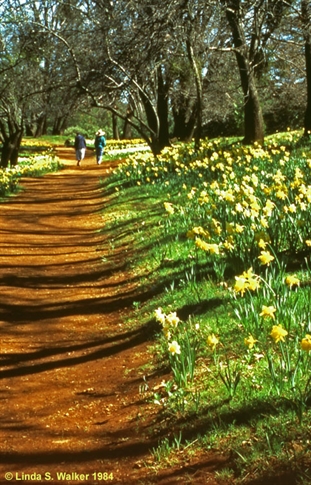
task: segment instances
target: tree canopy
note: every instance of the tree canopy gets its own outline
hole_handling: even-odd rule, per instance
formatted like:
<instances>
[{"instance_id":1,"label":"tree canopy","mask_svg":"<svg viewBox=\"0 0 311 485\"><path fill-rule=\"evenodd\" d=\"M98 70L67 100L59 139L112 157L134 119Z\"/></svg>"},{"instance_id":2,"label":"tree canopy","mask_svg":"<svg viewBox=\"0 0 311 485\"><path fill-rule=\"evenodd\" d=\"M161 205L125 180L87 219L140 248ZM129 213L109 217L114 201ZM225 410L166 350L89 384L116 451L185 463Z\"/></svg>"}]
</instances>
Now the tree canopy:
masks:
<instances>
[{"instance_id":1,"label":"tree canopy","mask_svg":"<svg viewBox=\"0 0 311 485\"><path fill-rule=\"evenodd\" d=\"M0 31L0 136L2 143L1 166L16 162L22 133L39 136L48 130L56 134L62 133L75 113L97 108L110 112L123 126L124 135L130 133L131 126L148 143L155 154L170 144L172 137L188 141L194 136L198 148L201 137L231 134L244 135L244 143L264 142L264 133L303 125L307 136L311 128L311 61L310 34L311 2L307 0L224 0L220 1L186 0L153 1L129 0L1 0L0 5L1 18Z\"/></svg>"}]
</instances>

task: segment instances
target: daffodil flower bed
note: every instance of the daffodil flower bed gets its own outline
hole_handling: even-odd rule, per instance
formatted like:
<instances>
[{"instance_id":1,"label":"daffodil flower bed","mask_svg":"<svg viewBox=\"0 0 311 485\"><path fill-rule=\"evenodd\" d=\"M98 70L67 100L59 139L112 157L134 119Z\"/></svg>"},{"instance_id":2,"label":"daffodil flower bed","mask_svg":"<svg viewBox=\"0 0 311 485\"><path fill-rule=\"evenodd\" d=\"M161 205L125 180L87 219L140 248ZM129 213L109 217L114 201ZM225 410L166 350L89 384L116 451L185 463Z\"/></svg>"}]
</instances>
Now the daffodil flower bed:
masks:
<instances>
[{"instance_id":1,"label":"daffodil flower bed","mask_svg":"<svg viewBox=\"0 0 311 485\"><path fill-rule=\"evenodd\" d=\"M140 208L145 208L143 226L133 235L133 244L147 240L151 257L148 261L151 281L161 280L163 291L152 307L152 301L147 306L160 325L155 354L160 366L166 364L171 370L154 394L154 401L168 416L198 416L199 421L206 418L206 442L210 441L211 428L218 425L225 430L221 446L236 447L243 456L243 446L233 442L233 434L239 435L240 425L234 426L236 409L248 435L254 435L264 450L265 441L271 438L270 427L276 424L279 435L286 425L295 431L299 429L305 442L309 435L304 431L310 419L311 404L311 150L300 142L301 133L292 132L267 138L266 146L246 147L235 141L229 145L227 140L205 140L197 154L191 144L166 149L156 159L150 154L140 153L130 157L113 173L110 188L116 187L115 198L144 201ZM148 211L154 216L147 218L148 200L154 201ZM257 431L262 427L264 434L258 437ZM253 448L257 448L257 441L252 441Z\"/></svg>"},{"instance_id":2,"label":"daffodil flower bed","mask_svg":"<svg viewBox=\"0 0 311 485\"><path fill-rule=\"evenodd\" d=\"M167 148L156 159L150 154L142 153L131 156L114 172L114 177L126 184L157 185L159 191L167 192L168 196L163 208L166 215L166 226L183 228L185 237L192 241L196 250L205 254L219 280L223 278L227 267L235 272L244 267L251 268L235 277L235 284L232 292L236 317L241 323L246 334L240 338L246 343L249 352L261 345L262 341L284 345L283 338L288 334L293 336L288 340L296 345L293 355L303 351L297 344L297 339L303 339L302 326L298 325L294 310L298 304L294 289L298 287L298 278L294 275L285 275L287 260L294 254L306 251L311 244L311 153L296 152L294 148L300 133L288 133L281 136L272 137L266 147L257 146L247 147L235 142L229 149L221 140L205 141L197 154L190 145ZM178 326L184 329L178 335L174 334L168 345L169 357L176 384L185 386L193 372L186 371L185 362L189 362L189 346L180 344L187 338L193 338L193 331L183 325ZM217 364L217 372L232 397L243 375L242 361L234 371L231 364L222 357ZM282 356L277 368L282 368L285 353L271 352L264 345L262 350L273 385L277 389L277 374L284 381L284 373L277 372L272 355ZM292 361L287 360L288 373L293 373L293 366L302 364L303 358ZM299 306L303 314L299 316L308 321L306 304L300 301ZM213 335L208 338L213 340L214 350L220 347L215 344L217 338ZM304 331L309 336L311 330L306 323ZM197 344L192 348L201 348ZM306 300L306 289L303 293Z\"/></svg>"},{"instance_id":3,"label":"daffodil flower bed","mask_svg":"<svg viewBox=\"0 0 311 485\"><path fill-rule=\"evenodd\" d=\"M268 257L265 249L268 242L277 253L281 252L290 254L296 251L305 250L311 242L311 153L297 156L286 148L286 144L292 143L300 135L288 133L288 140L283 140L284 145L278 146L277 137L272 138L270 144L265 147L246 147L238 143L233 144L231 148L223 148L219 140L204 142L198 154L188 145L165 149L156 159L150 153L141 153L129 157L125 163L115 171L115 177L125 183L138 184L157 184L170 195L173 192L180 191L175 204L168 200L165 208L168 213L175 213L175 222L183 225L189 238L208 255L224 256L230 264L251 266L260 253L262 258Z\"/></svg>"},{"instance_id":4,"label":"daffodil flower bed","mask_svg":"<svg viewBox=\"0 0 311 485\"><path fill-rule=\"evenodd\" d=\"M16 192L21 177L32 176L38 176L49 172L58 170L61 166L57 157L51 152L47 152L39 155L28 157L20 157L17 165L13 167L4 169L0 169L0 196L5 196L10 194Z\"/></svg>"},{"instance_id":5,"label":"daffodil flower bed","mask_svg":"<svg viewBox=\"0 0 311 485\"><path fill-rule=\"evenodd\" d=\"M142 139L129 139L119 140L111 139L107 139L107 145L106 145L108 150L119 149L131 148L137 146L145 145L147 146L146 142Z\"/></svg>"}]
</instances>

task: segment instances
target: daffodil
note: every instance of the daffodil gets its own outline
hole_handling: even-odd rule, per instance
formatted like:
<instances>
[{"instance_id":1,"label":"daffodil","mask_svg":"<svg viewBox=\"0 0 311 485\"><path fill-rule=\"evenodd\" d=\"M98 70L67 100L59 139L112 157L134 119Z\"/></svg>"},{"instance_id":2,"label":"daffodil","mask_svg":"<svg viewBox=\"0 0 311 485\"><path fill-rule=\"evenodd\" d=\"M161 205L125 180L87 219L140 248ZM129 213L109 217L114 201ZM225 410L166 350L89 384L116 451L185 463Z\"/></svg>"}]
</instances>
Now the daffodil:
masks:
<instances>
[{"instance_id":1,"label":"daffodil","mask_svg":"<svg viewBox=\"0 0 311 485\"><path fill-rule=\"evenodd\" d=\"M283 329L282 325L278 324L280 325L274 325L270 334L273 339L274 339L275 343L277 343L281 341L284 342L284 337L288 335L288 332L284 329Z\"/></svg>"},{"instance_id":2,"label":"daffodil","mask_svg":"<svg viewBox=\"0 0 311 485\"><path fill-rule=\"evenodd\" d=\"M267 243L262 239L260 239L258 243L259 248L264 250L266 247Z\"/></svg>"},{"instance_id":3,"label":"daffodil","mask_svg":"<svg viewBox=\"0 0 311 485\"><path fill-rule=\"evenodd\" d=\"M207 243L201 239L199 238L197 238L195 242L196 246L203 250L212 254L220 254L219 246L216 244L211 244Z\"/></svg>"},{"instance_id":4,"label":"daffodil","mask_svg":"<svg viewBox=\"0 0 311 485\"><path fill-rule=\"evenodd\" d=\"M238 234L243 232L245 227L245 226L237 224L236 223L235 230L237 234L238 232Z\"/></svg>"},{"instance_id":5,"label":"daffodil","mask_svg":"<svg viewBox=\"0 0 311 485\"><path fill-rule=\"evenodd\" d=\"M250 336L244 339L244 341L245 345L250 349L252 349L254 346L257 341L258 343L258 340L254 339L252 335L248 335Z\"/></svg>"},{"instance_id":6,"label":"daffodil","mask_svg":"<svg viewBox=\"0 0 311 485\"><path fill-rule=\"evenodd\" d=\"M166 211L170 214L174 214L174 208L172 204L168 202L164 202L164 206Z\"/></svg>"},{"instance_id":7,"label":"daffodil","mask_svg":"<svg viewBox=\"0 0 311 485\"><path fill-rule=\"evenodd\" d=\"M306 334L306 336L302 339L301 344L301 349L305 351L310 351L311 349L311 336L310 334Z\"/></svg>"},{"instance_id":8,"label":"daffodil","mask_svg":"<svg viewBox=\"0 0 311 485\"><path fill-rule=\"evenodd\" d=\"M165 323L166 315L163 313L161 308L160 307L154 312L156 320L163 325Z\"/></svg>"},{"instance_id":9,"label":"daffodil","mask_svg":"<svg viewBox=\"0 0 311 485\"><path fill-rule=\"evenodd\" d=\"M259 282L259 278L257 277L255 278L250 278L248 281L248 286L249 290L254 291L256 291L260 286Z\"/></svg>"},{"instance_id":10,"label":"daffodil","mask_svg":"<svg viewBox=\"0 0 311 485\"><path fill-rule=\"evenodd\" d=\"M291 289L294 286L299 286L300 282L300 280L295 276L297 275L288 275L285 280L285 282Z\"/></svg>"},{"instance_id":11,"label":"daffodil","mask_svg":"<svg viewBox=\"0 0 311 485\"><path fill-rule=\"evenodd\" d=\"M261 255L258 258L261 262L264 265L270 266L269 265L275 258L271 254L269 251L261 251Z\"/></svg>"},{"instance_id":12,"label":"daffodil","mask_svg":"<svg viewBox=\"0 0 311 485\"><path fill-rule=\"evenodd\" d=\"M274 313L276 312L276 308L272 306L267 306L263 305L262 308L262 312L259 314L264 318L270 318L275 319L275 317Z\"/></svg>"},{"instance_id":13,"label":"daffodil","mask_svg":"<svg viewBox=\"0 0 311 485\"><path fill-rule=\"evenodd\" d=\"M214 334L210 334L207 339L207 344L213 349L211 350L215 350L216 347L219 342L219 340Z\"/></svg>"},{"instance_id":14,"label":"daffodil","mask_svg":"<svg viewBox=\"0 0 311 485\"><path fill-rule=\"evenodd\" d=\"M234 286L234 290L236 293L240 293L242 297L248 287L248 283L247 279L241 276L236 276L235 278L236 282Z\"/></svg>"},{"instance_id":15,"label":"daffodil","mask_svg":"<svg viewBox=\"0 0 311 485\"><path fill-rule=\"evenodd\" d=\"M167 321L169 325L176 327L177 327L180 320L176 313L177 312L171 312L170 314L166 316L166 321Z\"/></svg>"},{"instance_id":16,"label":"daffodil","mask_svg":"<svg viewBox=\"0 0 311 485\"><path fill-rule=\"evenodd\" d=\"M203 250L208 251L209 251L209 244L204 241L200 238L196 238L195 242L196 246Z\"/></svg>"},{"instance_id":17,"label":"daffodil","mask_svg":"<svg viewBox=\"0 0 311 485\"><path fill-rule=\"evenodd\" d=\"M248 270L243 272L242 277L246 278L247 279L251 279L255 277L253 276L257 276L253 273L253 269L251 266Z\"/></svg>"},{"instance_id":18,"label":"daffodil","mask_svg":"<svg viewBox=\"0 0 311 485\"><path fill-rule=\"evenodd\" d=\"M173 355L182 353L181 352L181 350L180 346L177 341L174 340L168 344L168 348L169 352Z\"/></svg>"},{"instance_id":19,"label":"daffodil","mask_svg":"<svg viewBox=\"0 0 311 485\"><path fill-rule=\"evenodd\" d=\"M209 244L208 246L208 250L211 254L215 254L219 255L220 254L220 250L218 245L216 244Z\"/></svg>"},{"instance_id":20,"label":"daffodil","mask_svg":"<svg viewBox=\"0 0 311 485\"><path fill-rule=\"evenodd\" d=\"M295 204L290 204L289 209L288 207L289 211L289 212L294 213L295 213L297 209L296 208Z\"/></svg>"}]
</instances>

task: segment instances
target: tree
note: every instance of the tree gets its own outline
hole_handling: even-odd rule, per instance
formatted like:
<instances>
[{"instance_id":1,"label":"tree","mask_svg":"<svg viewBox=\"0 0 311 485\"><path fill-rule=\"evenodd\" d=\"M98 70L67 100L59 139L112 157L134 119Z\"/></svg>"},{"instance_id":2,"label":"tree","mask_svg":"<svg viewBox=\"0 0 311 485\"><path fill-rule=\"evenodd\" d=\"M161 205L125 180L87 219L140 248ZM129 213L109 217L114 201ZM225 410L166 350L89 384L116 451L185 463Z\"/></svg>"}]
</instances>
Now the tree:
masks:
<instances>
[{"instance_id":1,"label":"tree","mask_svg":"<svg viewBox=\"0 0 311 485\"><path fill-rule=\"evenodd\" d=\"M225 0L225 5L226 15L232 36L233 48L236 58L238 66L244 99L244 124L245 128L244 143L249 144L256 142L263 143L264 139L264 128L263 117L256 82L256 78L265 62L265 49L272 34L280 25L285 11L291 3L291 1L275 0L262 0L241 2L240 0Z\"/></svg>"},{"instance_id":2,"label":"tree","mask_svg":"<svg viewBox=\"0 0 311 485\"><path fill-rule=\"evenodd\" d=\"M302 31L305 44L304 45L304 49L306 72L307 94L307 104L305 112L304 123L304 136L310 136L311 132L311 0L301 0L301 19Z\"/></svg>"},{"instance_id":3,"label":"tree","mask_svg":"<svg viewBox=\"0 0 311 485\"><path fill-rule=\"evenodd\" d=\"M11 28L10 23L12 16L11 12L4 10L2 12L3 17L0 29L1 43L0 72L0 139L2 143L1 159L0 163L1 167L7 167L10 162L13 166L17 163L18 153L23 133L24 123L24 94L27 90L27 84L22 82L23 68L23 58L22 51L26 46L19 40L16 30Z\"/></svg>"}]
</instances>

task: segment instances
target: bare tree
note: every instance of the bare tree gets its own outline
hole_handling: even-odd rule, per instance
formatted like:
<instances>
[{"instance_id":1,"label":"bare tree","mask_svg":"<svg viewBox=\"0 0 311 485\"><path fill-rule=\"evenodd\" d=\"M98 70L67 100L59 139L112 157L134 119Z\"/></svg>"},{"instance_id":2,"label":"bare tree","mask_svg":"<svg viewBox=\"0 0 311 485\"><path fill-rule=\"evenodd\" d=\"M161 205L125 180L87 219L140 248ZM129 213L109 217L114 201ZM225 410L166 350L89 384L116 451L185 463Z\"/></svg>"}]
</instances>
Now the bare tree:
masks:
<instances>
[{"instance_id":1,"label":"bare tree","mask_svg":"<svg viewBox=\"0 0 311 485\"><path fill-rule=\"evenodd\" d=\"M306 72L307 94L307 104L305 112L304 123L304 136L310 136L311 132L311 0L301 0L301 22L302 30L304 41L304 49Z\"/></svg>"},{"instance_id":2,"label":"bare tree","mask_svg":"<svg viewBox=\"0 0 311 485\"><path fill-rule=\"evenodd\" d=\"M256 142L262 143L264 139L264 126L261 106L256 83L256 76L265 62L265 49L272 34L280 25L285 11L292 2L289 0L285 1L281 0L251 0L243 2L239 0L226 0L224 2L227 20L231 30L233 47L237 61L244 98L244 122L245 130L244 143L249 144Z\"/></svg>"}]
</instances>

